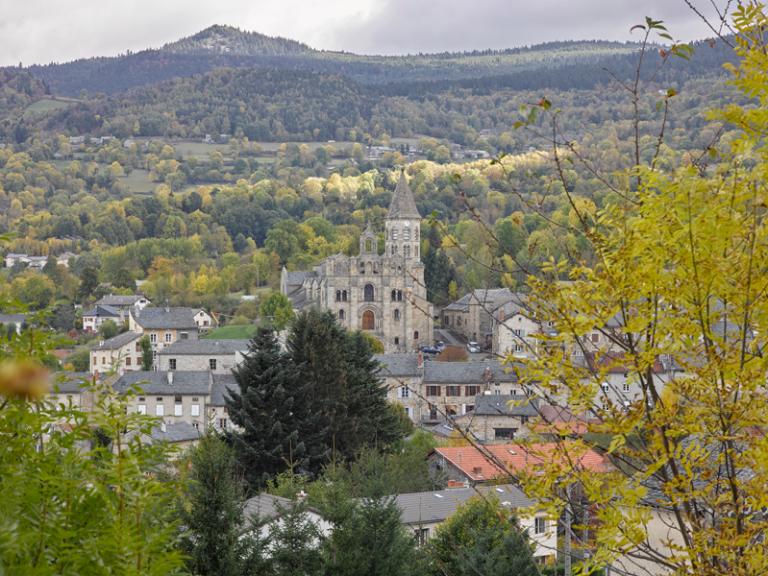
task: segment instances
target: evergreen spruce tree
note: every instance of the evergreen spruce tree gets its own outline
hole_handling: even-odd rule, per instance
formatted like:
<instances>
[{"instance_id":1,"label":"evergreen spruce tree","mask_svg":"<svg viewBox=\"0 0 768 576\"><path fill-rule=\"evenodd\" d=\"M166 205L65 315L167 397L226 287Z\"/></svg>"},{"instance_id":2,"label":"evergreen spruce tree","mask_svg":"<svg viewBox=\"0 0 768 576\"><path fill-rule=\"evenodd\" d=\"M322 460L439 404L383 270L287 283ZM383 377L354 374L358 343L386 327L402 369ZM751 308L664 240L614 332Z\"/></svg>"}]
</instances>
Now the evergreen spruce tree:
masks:
<instances>
[{"instance_id":1,"label":"evergreen spruce tree","mask_svg":"<svg viewBox=\"0 0 768 576\"><path fill-rule=\"evenodd\" d=\"M249 351L244 360L234 371L239 390L232 393L226 400L228 412L232 421L242 430L230 433L228 437L236 452L239 464L252 491L262 487L277 474L290 467L302 472L307 466L307 449L300 432L300 425L311 426L313 421L305 391L299 380L299 374L291 360L282 352L276 339L270 330L260 329L252 341Z\"/></svg>"},{"instance_id":2,"label":"evergreen spruce tree","mask_svg":"<svg viewBox=\"0 0 768 576\"><path fill-rule=\"evenodd\" d=\"M402 438L403 428L396 414L387 403L386 392L377 374L378 367L372 356L369 344L361 334L350 334L339 325L331 313L312 310L298 316L294 322L288 342L289 355L299 372L299 377L307 386L314 420L304 422L302 437L305 441L309 457L309 470L316 475L331 457L346 460L352 460L362 448L373 446L383 448Z\"/></svg>"},{"instance_id":3,"label":"evergreen spruce tree","mask_svg":"<svg viewBox=\"0 0 768 576\"><path fill-rule=\"evenodd\" d=\"M486 576L538 576L540 572L533 558L531 545L527 536L520 528L517 518L501 506L497 499L476 498L471 500L449 519L438 527L435 536L428 544L428 554L432 573L436 576L475 576L480 573Z\"/></svg>"},{"instance_id":4,"label":"evergreen spruce tree","mask_svg":"<svg viewBox=\"0 0 768 576\"><path fill-rule=\"evenodd\" d=\"M306 513L306 507L303 502L295 500L283 511L279 521L273 521L270 525L269 535L270 547L270 576L316 576L322 572L322 558L321 554L322 536L318 528L309 518Z\"/></svg>"},{"instance_id":5,"label":"evergreen spruce tree","mask_svg":"<svg viewBox=\"0 0 768 576\"><path fill-rule=\"evenodd\" d=\"M243 504L241 487L235 477L235 459L231 448L217 435L210 433L201 439L199 444L191 454L191 471L182 511L182 521L186 529L183 540L183 544L188 557L188 567L191 573L200 576L240 576L245 573L245 556L248 552L247 538L243 538Z\"/></svg>"},{"instance_id":6,"label":"evergreen spruce tree","mask_svg":"<svg viewBox=\"0 0 768 576\"><path fill-rule=\"evenodd\" d=\"M334 530L324 547L325 573L329 576L406 576L421 574L419 558L412 535L407 533L400 522L400 511L391 497L366 499L361 503L352 508L351 512L335 526Z\"/></svg>"}]
</instances>

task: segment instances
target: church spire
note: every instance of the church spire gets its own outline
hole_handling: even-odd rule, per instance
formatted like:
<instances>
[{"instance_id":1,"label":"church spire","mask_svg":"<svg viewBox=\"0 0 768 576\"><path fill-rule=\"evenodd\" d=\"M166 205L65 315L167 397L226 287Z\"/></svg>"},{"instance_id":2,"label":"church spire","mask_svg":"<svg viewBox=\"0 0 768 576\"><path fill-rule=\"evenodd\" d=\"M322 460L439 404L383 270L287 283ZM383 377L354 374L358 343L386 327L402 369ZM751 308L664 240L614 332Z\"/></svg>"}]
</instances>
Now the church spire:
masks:
<instances>
[{"instance_id":1,"label":"church spire","mask_svg":"<svg viewBox=\"0 0 768 576\"><path fill-rule=\"evenodd\" d=\"M412 191L407 181L404 169L401 169L400 177L395 189L389 209L387 219L415 219L420 220L421 218L414 199Z\"/></svg>"}]
</instances>

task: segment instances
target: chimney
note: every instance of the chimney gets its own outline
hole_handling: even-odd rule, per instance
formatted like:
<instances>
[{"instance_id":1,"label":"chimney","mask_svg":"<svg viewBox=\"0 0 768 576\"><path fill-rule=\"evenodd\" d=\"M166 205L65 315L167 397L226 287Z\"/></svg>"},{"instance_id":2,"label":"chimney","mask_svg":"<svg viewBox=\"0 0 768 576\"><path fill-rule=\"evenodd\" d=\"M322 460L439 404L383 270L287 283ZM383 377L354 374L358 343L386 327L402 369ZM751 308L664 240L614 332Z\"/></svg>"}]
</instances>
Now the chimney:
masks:
<instances>
[{"instance_id":1,"label":"chimney","mask_svg":"<svg viewBox=\"0 0 768 576\"><path fill-rule=\"evenodd\" d=\"M168 371L167 374L167 381L170 386L174 385L173 384L173 373L172 371Z\"/></svg>"}]
</instances>

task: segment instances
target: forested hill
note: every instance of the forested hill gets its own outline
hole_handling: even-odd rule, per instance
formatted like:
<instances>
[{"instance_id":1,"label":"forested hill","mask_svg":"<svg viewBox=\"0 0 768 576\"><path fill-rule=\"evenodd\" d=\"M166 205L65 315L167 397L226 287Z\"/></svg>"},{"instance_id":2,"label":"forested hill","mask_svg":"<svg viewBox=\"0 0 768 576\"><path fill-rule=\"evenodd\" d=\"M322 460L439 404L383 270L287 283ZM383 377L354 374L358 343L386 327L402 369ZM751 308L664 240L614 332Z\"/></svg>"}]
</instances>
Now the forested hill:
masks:
<instances>
[{"instance_id":1,"label":"forested hill","mask_svg":"<svg viewBox=\"0 0 768 576\"><path fill-rule=\"evenodd\" d=\"M165 45L160 50L165 53L195 55L220 54L243 56L254 56L300 54L311 52L311 48L303 43L280 37L271 37L255 32L244 31L230 26L215 25L193 35Z\"/></svg>"},{"instance_id":2,"label":"forested hill","mask_svg":"<svg viewBox=\"0 0 768 576\"><path fill-rule=\"evenodd\" d=\"M363 84L377 84L446 81L453 81L510 75L525 71L541 71L581 65L590 65L597 69L611 65L612 59L637 53L638 44L598 41L559 42L499 51L489 50L457 53L424 54L405 56L370 56L339 52L314 50L299 42L281 38L273 38L224 26L212 26L202 32L155 49L117 56L82 59L73 62L31 66L28 70L49 85L54 94L65 96L79 96L83 92L113 94L137 87L156 84L170 79L202 74L217 68L266 68L310 71L344 75Z\"/></svg>"}]
</instances>

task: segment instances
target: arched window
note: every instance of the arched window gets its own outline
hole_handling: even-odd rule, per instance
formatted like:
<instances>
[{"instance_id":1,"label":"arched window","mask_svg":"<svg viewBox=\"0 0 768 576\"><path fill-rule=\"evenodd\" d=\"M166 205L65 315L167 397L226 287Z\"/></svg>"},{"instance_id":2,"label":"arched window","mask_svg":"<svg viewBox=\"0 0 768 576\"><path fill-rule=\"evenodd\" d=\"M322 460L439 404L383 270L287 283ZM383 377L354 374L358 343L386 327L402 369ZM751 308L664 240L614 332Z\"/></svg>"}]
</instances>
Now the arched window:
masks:
<instances>
[{"instance_id":1,"label":"arched window","mask_svg":"<svg viewBox=\"0 0 768 576\"><path fill-rule=\"evenodd\" d=\"M420 249L419 245L416 245L415 248L415 257L418 258L419 258Z\"/></svg>"},{"instance_id":2,"label":"arched window","mask_svg":"<svg viewBox=\"0 0 768 576\"><path fill-rule=\"evenodd\" d=\"M370 239L366 239L365 244L365 251L367 252L371 252L372 250L372 240Z\"/></svg>"},{"instance_id":3,"label":"arched window","mask_svg":"<svg viewBox=\"0 0 768 576\"><path fill-rule=\"evenodd\" d=\"M409 245L405 245L404 248L404 255L406 258L410 258L411 252L411 246Z\"/></svg>"},{"instance_id":4,"label":"arched window","mask_svg":"<svg viewBox=\"0 0 768 576\"><path fill-rule=\"evenodd\" d=\"M410 230L409 228L405 228L403 232L403 240L408 241L410 241Z\"/></svg>"},{"instance_id":5,"label":"arched window","mask_svg":"<svg viewBox=\"0 0 768 576\"><path fill-rule=\"evenodd\" d=\"M373 311L368 310L363 313L362 318L362 330L375 330L375 316Z\"/></svg>"},{"instance_id":6,"label":"arched window","mask_svg":"<svg viewBox=\"0 0 768 576\"><path fill-rule=\"evenodd\" d=\"M413 335L413 339L416 340L420 339L419 338L419 331L414 331Z\"/></svg>"},{"instance_id":7,"label":"arched window","mask_svg":"<svg viewBox=\"0 0 768 576\"><path fill-rule=\"evenodd\" d=\"M392 240L396 241L398 238L398 230L395 228L393 228L392 231Z\"/></svg>"},{"instance_id":8,"label":"arched window","mask_svg":"<svg viewBox=\"0 0 768 576\"><path fill-rule=\"evenodd\" d=\"M396 290L392 290L391 293L391 299L392 301L396 301L397 299L397 292Z\"/></svg>"},{"instance_id":9,"label":"arched window","mask_svg":"<svg viewBox=\"0 0 768 576\"><path fill-rule=\"evenodd\" d=\"M402 292L401 290L397 290L397 301L402 301L403 297Z\"/></svg>"},{"instance_id":10,"label":"arched window","mask_svg":"<svg viewBox=\"0 0 768 576\"><path fill-rule=\"evenodd\" d=\"M336 301L340 301L342 296L341 292L342 291L338 290L336 292Z\"/></svg>"},{"instance_id":11,"label":"arched window","mask_svg":"<svg viewBox=\"0 0 768 576\"><path fill-rule=\"evenodd\" d=\"M400 319L400 311L399 309L395 309L393 312L393 317L395 321L399 321Z\"/></svg>"},{"instance_id":12,"label":"arched window","mask_svg":"<svg viewBox=\"0 0 768 576\"><path fill-rule=\"evenodd\" d=\"M399 337L395 337L394 340L394 345L397 346L399 345Z\"/></svg>"},{"instance_id":13,"label":"arched window","mask_svg":"<svg viewBox=\"0 0 768 576\"><path fill-rule=\"evenodd\" d=\"M345 311L342 309L338 311L338 318L340 321L344 321L345 319Z\"/></svg>"},{"instance_id":14,"label":"arched window","mask_svg":"<svg viewBox=\"0 0 768 576\"><path fill-rule=\"evenodd\" d=\"M364 301L369 302L375 301L374 300L374 286L371 284L366 284L364 288Z\"/></svg>"},{"instance_id":15,"label":"arched window","mask_svg":"<svg viewBox=\"0 0 768 576\"><path fill-rule=\"evenodd\" d=\"M344 301L346 302L348 298L346 289L345 291L344 289L342 292L342 301Z\"/></svg>"}]
</instances>

